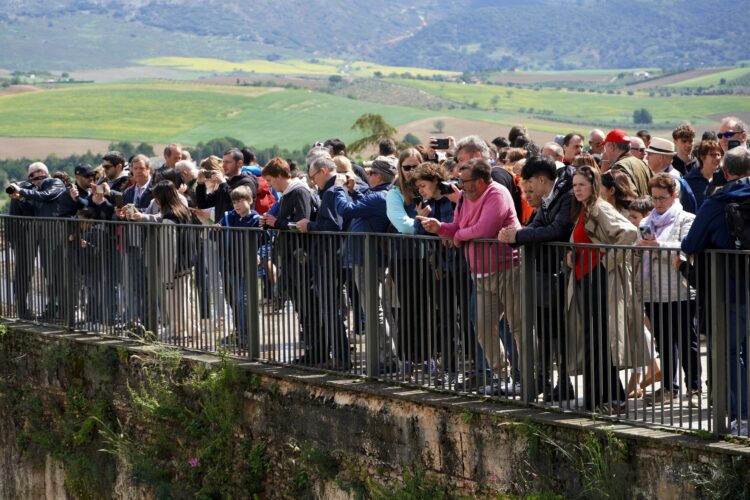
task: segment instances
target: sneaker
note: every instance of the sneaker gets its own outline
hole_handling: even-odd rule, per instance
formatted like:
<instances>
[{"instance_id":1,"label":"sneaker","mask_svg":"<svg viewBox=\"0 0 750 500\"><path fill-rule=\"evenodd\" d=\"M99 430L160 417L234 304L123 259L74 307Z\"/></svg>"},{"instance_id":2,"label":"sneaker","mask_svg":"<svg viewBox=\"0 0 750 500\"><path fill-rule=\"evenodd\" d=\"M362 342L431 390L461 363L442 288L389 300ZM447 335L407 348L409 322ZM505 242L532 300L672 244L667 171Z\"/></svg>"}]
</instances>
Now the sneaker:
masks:
<instances>
[{"instance_id":1,"label":"sneaker","mask_svg":"<svg viewBox=\"0 0 750 500\"><path fill-rule=\"evenodd\" d=\"M480 395L491 396L500 394L500 387L499 380L496 374L491 377L482 378L477 377L477 386L476 392Z\"/></svg>"},{"instance_id":2,"label":"sneaker","mask_svg":"<svg viewBox=\"0 0 750 500\"><path fill-rule=\"evenodd\" d=\"M652 406L656 404L662 403L666 405L671 403L676 400L679 401L678 394L671 391L665 391L663 387L652 393L648 394L644 396L644 403L648 406Z\"/></svg>"},{"instance_id":3,"label":"sneaker","mask_svg":"<svg viewBox=\"0 0 750 500\"><path fill-rule=\"evenodd\" d=\"M572 384L569 381L566 388L564 385L562 389L558 382L558 385L552 390L551 394L545 394L545 402L559 402L568 400L575 399L575 390Z\"/></svg>"},{"instance_id":4,"label":"sneaker","mask_svg":"<svg viewBox=\"0 0 750 500\"><path fill-rule=\"evenodd\" d=\"M689 408L694 409L698 409L700 406L700 391L696 389L697 390L691 390L688 396L688 404Z\"/></svg>"},{"instance_id":5,"label":"sneaker","mask_svg":"<svg viewBox=\"0 0 750 500\"><path fill-rule=\"evenodd\" d=\"M748 420L735 420L731 421L730 428L730 433L735 436L748 437Z\"/></svg>"},{"instance_id":6,"label":"sneaker","mask_svg":"<svg viewBox=\"0 0 750 500\"><path fill-rule=\"evenodd\" d=\"M615 400L608 403L603 404L599 406L598 411L599 413L607 415L616 415L618 416L626 412L627 408L627 401L619 401Z\"/></svg>"},{"instance_id":7,"label":"sneaker","mask_svg":"<svg viewBox=\"0 0 750 500\"><path fill-rule=\"evenodd\" d=\"M508 379L501 381L499 385L500 389L499 392L501 395L510 397L519 396L521 393L521 383L511 377L508 378Z\"/></svg>"}]
</instances>

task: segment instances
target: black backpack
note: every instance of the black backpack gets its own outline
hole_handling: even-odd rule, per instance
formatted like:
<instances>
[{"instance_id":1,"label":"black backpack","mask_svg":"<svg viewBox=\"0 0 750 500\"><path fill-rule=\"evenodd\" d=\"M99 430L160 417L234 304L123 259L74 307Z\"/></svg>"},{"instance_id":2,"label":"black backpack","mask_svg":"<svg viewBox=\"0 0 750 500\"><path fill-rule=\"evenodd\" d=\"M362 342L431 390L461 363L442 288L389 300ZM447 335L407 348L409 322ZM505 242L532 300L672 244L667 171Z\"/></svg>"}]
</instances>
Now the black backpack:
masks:
<instances>
[{"instance_id":1,"label":"black backpack","mask_svg":"<svg viewBox=\"0 0 750 500\"><path fill-rule=\"evenodd\" d=\"M725 216L728 230L730 237L734 243L736 249L750 250L750 197L746 197L734 202L728 203L725 208Z\"/></svg>"}]
</instances>

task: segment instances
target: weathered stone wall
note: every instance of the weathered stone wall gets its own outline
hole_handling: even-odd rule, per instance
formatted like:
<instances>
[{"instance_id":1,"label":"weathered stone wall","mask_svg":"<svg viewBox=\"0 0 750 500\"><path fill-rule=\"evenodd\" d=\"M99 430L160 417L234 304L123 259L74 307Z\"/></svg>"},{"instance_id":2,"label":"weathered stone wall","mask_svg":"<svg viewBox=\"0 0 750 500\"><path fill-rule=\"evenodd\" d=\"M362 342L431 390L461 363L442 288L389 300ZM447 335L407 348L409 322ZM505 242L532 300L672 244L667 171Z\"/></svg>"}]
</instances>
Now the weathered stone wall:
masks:
<instances>
[{"instance_id":1,"label":"weathered stone wall","mask_svg":"<svg viewBox=\"0 0 750 500\"><path fill-rule=\"evenodd\" d=\"M603 491L621 498L695 498L701 491L701 479L715 478L733 488L749 480L747 467L737 457L750 456L750 447L594 420L584 417L390 385L375 382L254 363L238 363L244 374L241 411L242 433L264 443L267 466L263 480L263 497L298 497L303 491L324 498L344 498L387 491L399 496L400 489L413 487L459 495L493 496L499 493L522 495L541 492L596 498ZM97 497L94 488L86 495L85 475L71 473L67 465L78 460L52 444L47 454L37 440L23 439L23 431L30 429L28 407L20 417L19 406L30 398L18 396L20 390L32 390L44 404L43 413L55 415L62 406L69 411L77 391L91 399L105 395L118 421L133 424L136 411L128 387L136 387L143 376L139 370L152 351L139 344L36 328L11 326L0 340L0 498L46 498ZM93 450L90 467L100 460L110 460L111 492L115 498L153 498L154 488L143 480L135 481L129 463ZM186 353L180 362L182 373L220 363L217 357ZM135 441L152 439L153 430L135 427L130 430ZM22 449L28 441L34 443L34 449Z\"/></svg>"}]
</instances>

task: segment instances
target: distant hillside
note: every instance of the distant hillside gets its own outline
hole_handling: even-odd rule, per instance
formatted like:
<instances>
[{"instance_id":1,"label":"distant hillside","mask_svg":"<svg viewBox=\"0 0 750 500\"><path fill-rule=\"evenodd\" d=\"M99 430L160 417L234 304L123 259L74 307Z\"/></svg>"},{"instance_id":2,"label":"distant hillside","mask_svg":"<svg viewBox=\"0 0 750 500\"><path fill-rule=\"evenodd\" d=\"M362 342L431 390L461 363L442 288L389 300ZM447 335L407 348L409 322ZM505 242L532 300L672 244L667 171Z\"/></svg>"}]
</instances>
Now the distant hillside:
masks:
<instances>
[{"instance_id":1,"label":"distant hillside","mask_svg":"<svg viewBox=\"0 0 750 500\"><path fill-rule=\"evenodd\" d=\"M624 0L401 0L80 0L5 0L0 16L0 67L15 69L47 68L70 69L123 66L139 58L165 56L198 56L240 61L260 57L339 57L368 60L399 66L415 66L464 71L514 67L537 69L656 67L674 68L731 65L750 58L745 10L742 3L725 0Z\"/></svg>"},{"instance_id":2,"label":"distant hillside","mask_svg":"<svg viewBox=\"0 0 750 500\"><path fill-rule=\"evenodd\" d=\"M730 65L750 58L750 46L747 42L750 31L746 11L737 3L724 0L625 1L613 0L587 1L579 0L574 2L538 1L510 7L494 6L467 11L456 17L433 24L413 37L394 46L385 47L378 52L376 60L389 64L412 64L439 69L468 70L521 67L528 69L593 69L647 67L677 68Z\"/></svg>"}]
</instances>

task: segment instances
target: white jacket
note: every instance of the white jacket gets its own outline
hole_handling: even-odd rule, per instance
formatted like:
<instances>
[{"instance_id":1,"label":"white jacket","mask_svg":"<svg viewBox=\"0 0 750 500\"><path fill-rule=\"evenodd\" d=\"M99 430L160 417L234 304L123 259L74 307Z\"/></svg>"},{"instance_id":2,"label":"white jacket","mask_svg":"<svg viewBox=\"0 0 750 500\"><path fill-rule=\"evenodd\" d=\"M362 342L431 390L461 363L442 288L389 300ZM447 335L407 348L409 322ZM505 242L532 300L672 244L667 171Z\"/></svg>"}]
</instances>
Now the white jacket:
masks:
<instances>
[{"instance_id":1,"label":"white jacket","mask_svg":"<svg viewBox=\"0 0 750 500\"><path fill-rule=\"evenodd\" d=\"M662 250L656 251L648 251L646 247L638 247L644 249L642 256L642 270L636 277L636 286L641 292L644 303L651 302L669 302L689 300L695 298L695 290L689 287L687 281L673 266L671 261L674 255L678 255L681 241L687 234L696 216L684 210L678 213L676 220L668 232L657 238L657 242ZM650 216L641 221L641 227L649 225ZM648 276L642 271L649 268ZM667 248L676 249L671 252L666 252ZM646 259L650 260L646 267Z\"/></svg>"}]
</instances>

